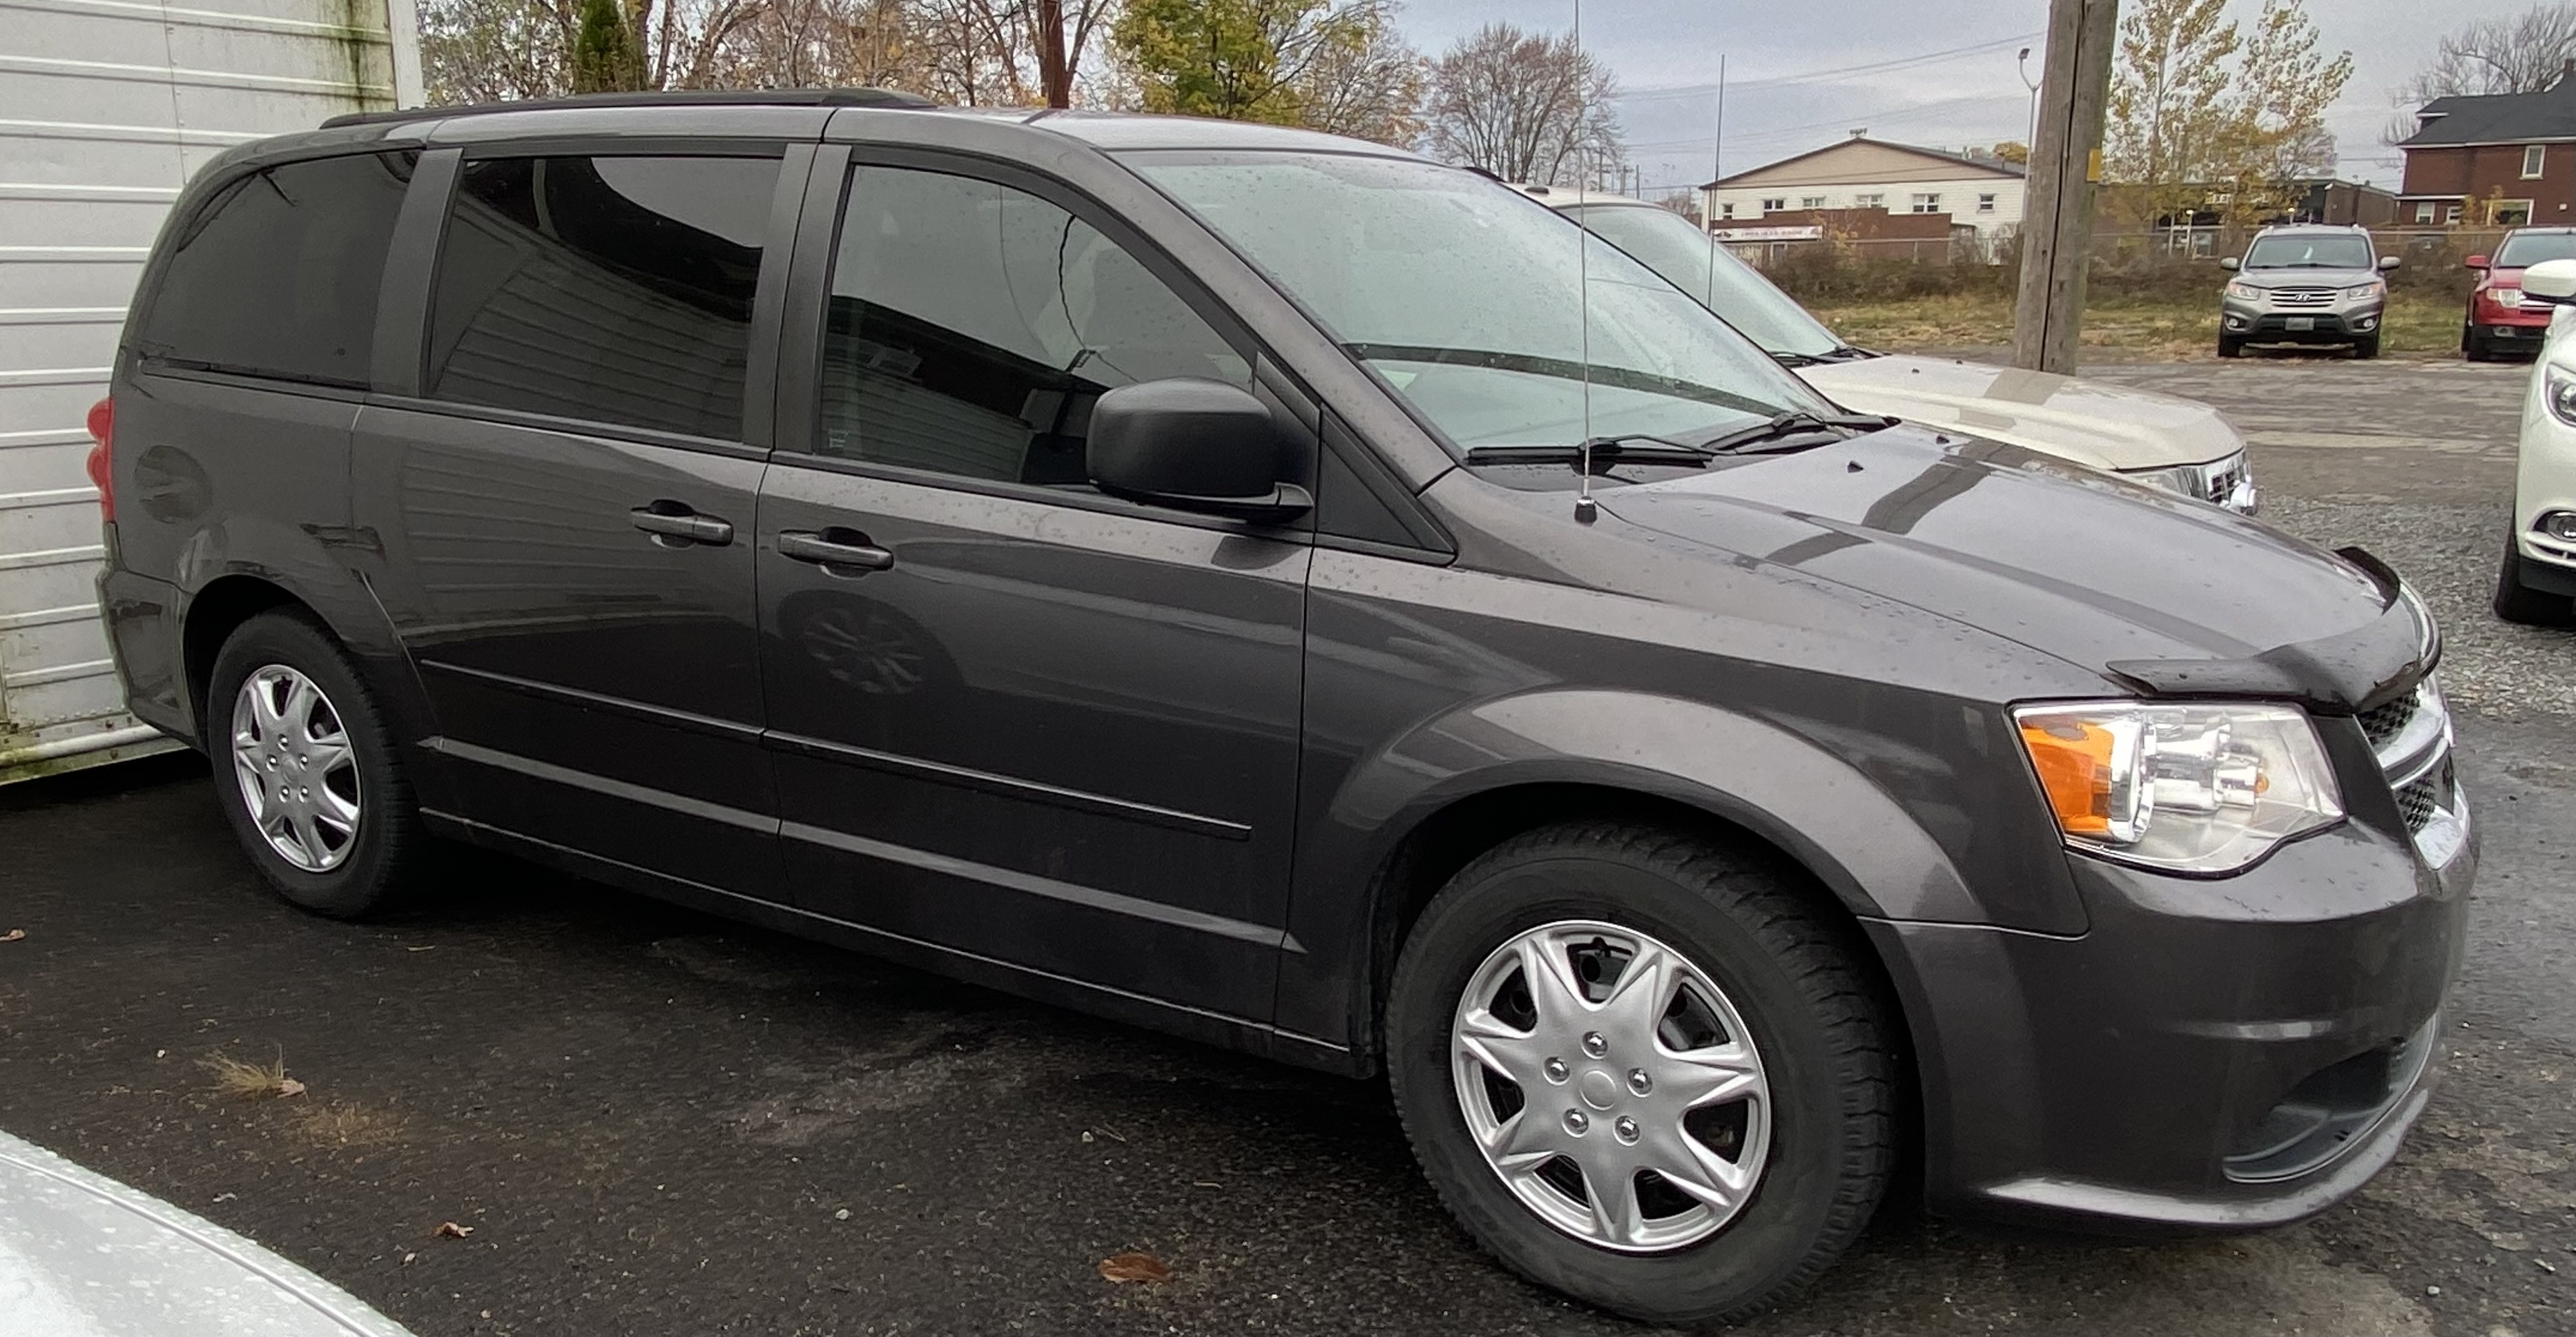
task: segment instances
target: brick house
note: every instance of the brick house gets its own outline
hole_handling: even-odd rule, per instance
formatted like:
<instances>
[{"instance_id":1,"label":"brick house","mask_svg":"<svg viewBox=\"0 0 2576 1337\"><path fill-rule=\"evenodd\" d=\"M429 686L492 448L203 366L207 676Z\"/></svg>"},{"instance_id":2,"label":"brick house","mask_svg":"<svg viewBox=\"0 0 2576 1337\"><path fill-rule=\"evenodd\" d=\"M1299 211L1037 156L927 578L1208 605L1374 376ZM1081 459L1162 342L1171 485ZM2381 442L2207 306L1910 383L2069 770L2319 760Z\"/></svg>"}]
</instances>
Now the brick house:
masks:
<instances>
[{"instance_id":1,"label":"brick house","mask_svg":"<svg viewBox=\"0 0 2576 1337\"><path fill-rule=\"evenodd\" d=\"M2576 60L2571 60L2550 88L2532 93L2443 97L2427 103L2417 112L2418 130L2397 145L2406 155L2396 221L2398 225L2514 226L2523 224L2576 225Z\"/></svg>"}]
</instances>

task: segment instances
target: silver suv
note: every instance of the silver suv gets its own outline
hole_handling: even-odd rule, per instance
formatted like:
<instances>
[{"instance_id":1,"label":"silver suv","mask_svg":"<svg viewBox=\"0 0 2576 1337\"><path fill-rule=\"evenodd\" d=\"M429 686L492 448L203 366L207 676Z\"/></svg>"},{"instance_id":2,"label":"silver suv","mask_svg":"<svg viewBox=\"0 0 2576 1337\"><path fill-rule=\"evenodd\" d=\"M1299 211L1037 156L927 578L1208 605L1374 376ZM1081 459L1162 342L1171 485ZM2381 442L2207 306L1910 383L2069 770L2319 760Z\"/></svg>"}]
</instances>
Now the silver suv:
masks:
<instances>
[{"instance_id":1,"label":"silver suv","mask_svg":"<svg viewBox=\"0 0 2576 1337\"><path fill-rule=\"evenodd\" d=\"M2220 357L2238 357L2246 344L2348 344L2356 358L2377 356L2387 287L2383 272L2398 267L2398 257L2376 257L2370 233L2358 226L2290 225L2261 229L2242 258L2221 259L2222 267L2235 272L2223 290L2217 352Z\"/></svg>"}]
</instances>

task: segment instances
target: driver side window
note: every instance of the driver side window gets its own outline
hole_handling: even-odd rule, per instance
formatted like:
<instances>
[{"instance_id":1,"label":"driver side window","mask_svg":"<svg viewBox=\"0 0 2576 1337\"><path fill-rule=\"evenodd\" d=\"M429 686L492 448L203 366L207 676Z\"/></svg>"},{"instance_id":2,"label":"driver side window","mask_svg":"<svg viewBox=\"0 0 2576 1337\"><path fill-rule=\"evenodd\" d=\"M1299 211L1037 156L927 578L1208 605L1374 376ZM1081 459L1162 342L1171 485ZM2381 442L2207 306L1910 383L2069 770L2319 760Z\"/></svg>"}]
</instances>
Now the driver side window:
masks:
<instances>
[{"instance_id":1,"label":"driver side window","mask_svg":"<svg viewBox=\"0 0 2576 1337\"><path fill-rule=\"evenodd\" d=\"M1066 210L1031 194L998 183L918 169L861 165L851 173L833 270L824 342L817 453L994 481L1070 486L1086 483L1085 438L1091 406L1106 389L1184 375L1250 387L1250 363L1125 249Z\"/></svg>"}]
</instances>

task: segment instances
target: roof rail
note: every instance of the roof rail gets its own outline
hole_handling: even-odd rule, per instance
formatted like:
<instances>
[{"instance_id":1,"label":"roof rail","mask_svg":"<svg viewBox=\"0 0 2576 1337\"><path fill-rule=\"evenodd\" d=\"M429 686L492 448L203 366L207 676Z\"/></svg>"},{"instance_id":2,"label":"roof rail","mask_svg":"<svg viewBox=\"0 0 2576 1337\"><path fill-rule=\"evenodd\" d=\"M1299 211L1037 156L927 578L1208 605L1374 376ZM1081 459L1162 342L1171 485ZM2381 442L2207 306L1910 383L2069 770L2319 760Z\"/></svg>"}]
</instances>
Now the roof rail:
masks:
<instances>
[{"instance_id":1,"label":"roof rail","mask_svg":"<svg viewBox=\"0 0 2576 1337\"><path fill-rule=\"evenodd\" d=\"M727 90L715 89L592 93L564 97L341 114L322 121L322 128L395 123L532 110L671 106L783 106L929 108L938 104L915 94L873 87Z\"/></svg>"}]
</instances>

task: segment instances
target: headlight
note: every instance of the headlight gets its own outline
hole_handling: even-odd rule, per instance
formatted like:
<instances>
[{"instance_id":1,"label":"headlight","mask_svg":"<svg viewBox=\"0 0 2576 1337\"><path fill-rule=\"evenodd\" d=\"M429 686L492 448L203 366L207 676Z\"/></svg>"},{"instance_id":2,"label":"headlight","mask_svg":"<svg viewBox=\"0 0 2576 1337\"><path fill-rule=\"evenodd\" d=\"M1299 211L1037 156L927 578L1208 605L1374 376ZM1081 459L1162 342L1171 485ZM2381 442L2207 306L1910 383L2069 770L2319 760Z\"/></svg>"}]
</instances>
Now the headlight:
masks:
<instances>
[{"instance_id":1,"label":"headlight","mask_svg":"<svg viewBox=\"0 0 2576 1337\"><path fill-rule=\"evenodd\" d=\"M2500 286L2488 289L2488 295L2494 304L2500 307L2511 309L2520 307L2521 293L2518 287Z\"/></svg>"},{"instance_id":2,"label":"headlight","mask_svg":"<svg viewBox=\"0 0 2576 1337\"><path fill-rule=\"evenodd\" d=\"M2343 297L2348 300L2366 300L2385 297L2386 285L2384 281L2375 279L2367 283L2343 289Z\"/></svg>"},{"instance_id":3,"label":"headlight","mask_svg":"<svg viewBox=\"0 0 2576 1337\"><path fill-rule=\"evenodd\" d=\"M2233 454L2208 463L2122 472L2121 476L2173 493L2217 504L2234 506L2238 497L2252 498L2250 468L2246 451L2240 446Z\"/></svg>"},{"instance_id":4,"label":"headlight","mask_svg":"<svg viewBox=\"0 0 2576 1337\"><path fill-rule=\"evenodd\" d=\"M2245 705L2153 705L2124 701L2028 706L2014 711L2020 737L2069 847L2145 867L2206 874L2231 872L2246 866L2283 841L2338 821L2344 813L2333 774L2307 715L2294 708Z\"/></svg>"},{"instance_id":5,"label":"headlight","mask_svg":"<svg viewBox=\"0 0 2576 1337\"><path fill-rule=\"evenodd\" d=\"M2552 364L2545 371L2543 383L2543 395L2553 416L2566 425L2576 426L2576 375Z\"/></svg>"},{"instance_id":6,"label":"headlight","mask_svg":"<svg viewBox=\"0 0 2576 1337\"><path fill-rule=\"evenodd\" d=\"M2261 300L2262 290L2248 283L2241 281L2230 281L2225 288L2226 296L2251 302Z\"/></svg>"}]
</instances>

